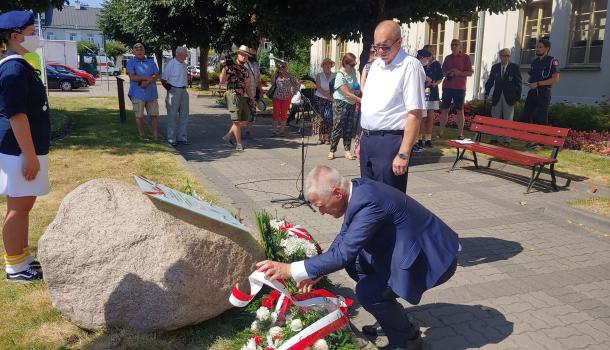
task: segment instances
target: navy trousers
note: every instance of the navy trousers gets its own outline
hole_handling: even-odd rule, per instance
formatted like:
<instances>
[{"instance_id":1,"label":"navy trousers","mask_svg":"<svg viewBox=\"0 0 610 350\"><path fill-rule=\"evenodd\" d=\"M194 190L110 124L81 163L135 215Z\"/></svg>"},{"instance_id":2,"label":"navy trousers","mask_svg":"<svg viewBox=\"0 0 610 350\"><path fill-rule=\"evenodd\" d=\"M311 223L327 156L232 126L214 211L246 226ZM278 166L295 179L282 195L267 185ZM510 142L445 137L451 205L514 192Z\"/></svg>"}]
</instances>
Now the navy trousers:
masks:
<instances>
[{"instance_id":1,"label":"navy trousers","mask_svg":"<svg viewBox=\"0 0 610 350\"><path fill-rule=\"evenodd\" d=\"M376 131L368 133L363 130L360 142L360 163L361 177L378 181L389 185L398 189L404 193L406 192L408 176L408 168L405 174L397 176L393 173L392 166L393 161L399 151L400 146L402 142L404 130L380 131Z\"/></svg>"},{"instance_id":2,"label":"navy trousers","mask_svg":"<svg viewBox=\"0 0 610 350\"><path fill-rule=\"evenodd\" d=\"M373 315L386 334L390 347L403 347L407 345L408 340L416 338L419 334L419 327L414 326L410 321L403 307L396 299L399 297L388 285L389 276L378 273L373 269L369 262L372 259L368 253L361 251L354 261L347 266L346 270L350 277L357 282L356 289L356 295L359 302L367 312ZM457 265L457 256L452 264L435 285L435 287L447 281L455 273Z\"/></svg>"}]
</instances>

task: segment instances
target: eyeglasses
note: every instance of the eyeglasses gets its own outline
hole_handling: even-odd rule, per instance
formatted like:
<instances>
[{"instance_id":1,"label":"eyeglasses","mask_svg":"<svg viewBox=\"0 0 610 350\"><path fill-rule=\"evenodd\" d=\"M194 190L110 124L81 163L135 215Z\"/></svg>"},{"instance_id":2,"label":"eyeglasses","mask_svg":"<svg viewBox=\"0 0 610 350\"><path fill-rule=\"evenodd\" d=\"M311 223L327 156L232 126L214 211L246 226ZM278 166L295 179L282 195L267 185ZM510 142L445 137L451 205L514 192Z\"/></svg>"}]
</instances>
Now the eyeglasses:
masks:
<instances>
[{"instance_id":1,"label":"eyeglasses","mask_svg":"<svg viewBox=\"0 0 610 350\"><path fill-rule=\"evenodd\" d=\"M401 38L397 38L392 44L388 45L373 45L371 46L371 50L376 52L380 51L385 52L390 51L393 46L393 45L397 43Z\"/></svg>"}]
</instances>

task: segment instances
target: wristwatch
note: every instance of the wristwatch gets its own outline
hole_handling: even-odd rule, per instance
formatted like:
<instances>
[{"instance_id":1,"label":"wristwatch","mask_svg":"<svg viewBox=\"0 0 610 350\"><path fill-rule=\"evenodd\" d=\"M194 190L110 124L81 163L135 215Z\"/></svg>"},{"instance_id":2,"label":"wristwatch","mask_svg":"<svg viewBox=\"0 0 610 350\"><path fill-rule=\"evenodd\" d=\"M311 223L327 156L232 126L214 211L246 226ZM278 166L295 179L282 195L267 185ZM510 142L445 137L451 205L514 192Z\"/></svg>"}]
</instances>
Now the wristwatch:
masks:
<instances>
[{"instance_id":1,"label":"wristwatch","mask_svg":"<svg viewBox=\"0 0 610 350\"><path fill-rule=\"evenodd\" d=\"M406 153L399 152L397 155L400 159L404 160L408 160L409 159L409 155Z\"/></svg>"}]
</instances>

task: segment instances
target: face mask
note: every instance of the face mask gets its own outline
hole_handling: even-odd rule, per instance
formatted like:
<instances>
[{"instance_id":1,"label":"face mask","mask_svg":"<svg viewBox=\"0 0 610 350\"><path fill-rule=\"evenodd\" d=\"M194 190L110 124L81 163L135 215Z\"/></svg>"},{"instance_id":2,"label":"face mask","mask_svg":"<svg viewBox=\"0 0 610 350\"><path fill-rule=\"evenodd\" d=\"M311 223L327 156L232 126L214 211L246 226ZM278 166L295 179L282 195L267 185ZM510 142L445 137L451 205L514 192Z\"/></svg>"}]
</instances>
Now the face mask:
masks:
<instances>
[{"instance_id":1,"label":"face mask","mask_svg":"<svg viewBox=\"0 0 610 350\"><path fill-rule=\"evenodd\" d=\"M24 41L20 45L29 52L35 52L38 47L39 49L40 45L40 40L39 36L35 35L36 36L26 36L24 37Z\"/></svg>"}]
</instances>

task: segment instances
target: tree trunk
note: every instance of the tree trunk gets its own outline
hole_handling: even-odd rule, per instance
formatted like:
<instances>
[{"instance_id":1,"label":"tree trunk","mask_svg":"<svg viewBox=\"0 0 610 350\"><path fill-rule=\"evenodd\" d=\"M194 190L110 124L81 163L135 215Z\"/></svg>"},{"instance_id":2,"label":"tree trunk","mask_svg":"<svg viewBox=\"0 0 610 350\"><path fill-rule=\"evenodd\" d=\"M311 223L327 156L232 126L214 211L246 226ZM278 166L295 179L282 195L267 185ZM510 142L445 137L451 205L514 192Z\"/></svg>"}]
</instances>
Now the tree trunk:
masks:
<instances>
[{"instance_id":1,"label":"tree trunk","mask_svg":"<svg viewBox=\"0 0 610 350\"><path fill-rule=\"evenodd\" d=\"M154 54L157 61L158 66L159 70L159 76L161 76L163 67L163 56L162 51L155 51Z\"/></svg>"},{"instance_id":2,"label":"tree trunk","mask_svg":"<svg viewBox=\"0 0 610 350\"><path fill-rule=\"evenodd\" d=\"M200 52L199 60L200 72L200 88L203 90L209 90L209 80L207 66L208 68L208 55L210 47L209 42L204 42L199 46Z\"/></svg>"}]
</instances>

